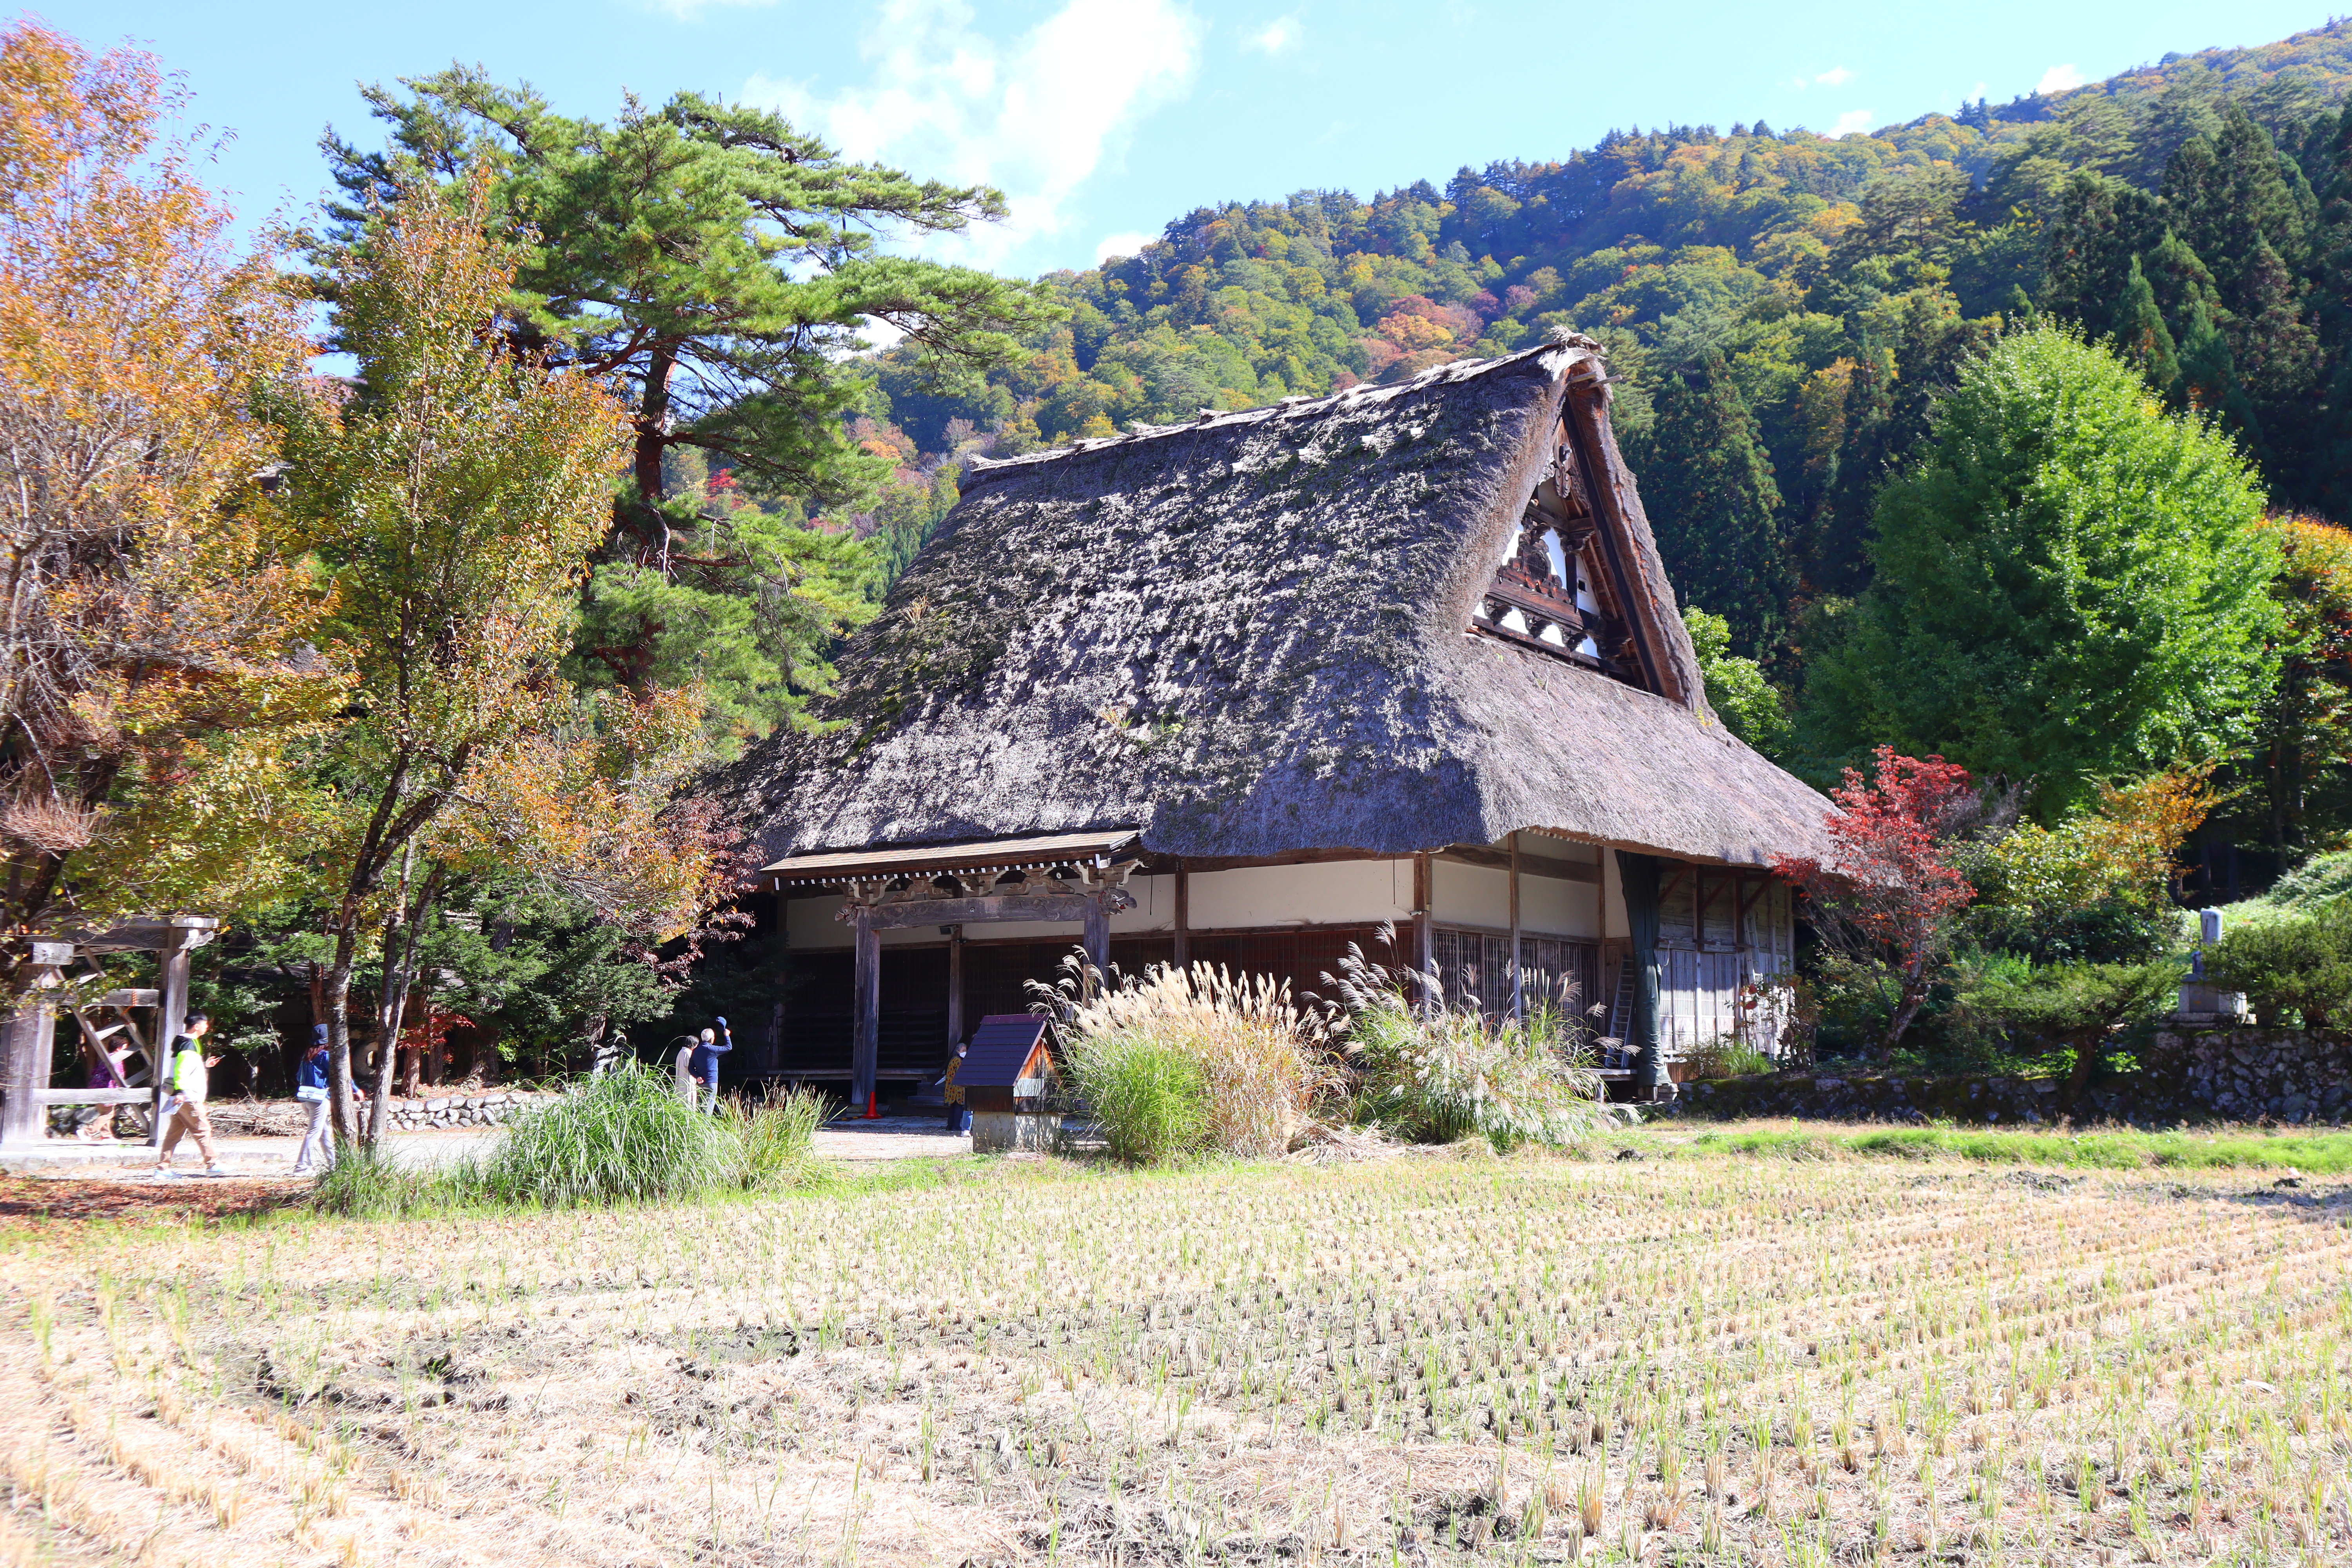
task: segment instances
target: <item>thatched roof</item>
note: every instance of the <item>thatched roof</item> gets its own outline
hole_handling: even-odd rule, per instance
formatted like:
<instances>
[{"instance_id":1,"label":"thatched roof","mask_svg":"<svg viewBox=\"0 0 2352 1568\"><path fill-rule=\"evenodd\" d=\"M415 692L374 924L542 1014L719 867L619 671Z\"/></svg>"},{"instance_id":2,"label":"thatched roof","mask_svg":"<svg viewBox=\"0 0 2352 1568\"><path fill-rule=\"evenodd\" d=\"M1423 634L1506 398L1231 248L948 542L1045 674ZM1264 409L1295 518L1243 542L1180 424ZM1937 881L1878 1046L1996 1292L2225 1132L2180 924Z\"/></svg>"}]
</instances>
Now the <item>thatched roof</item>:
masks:
<instances>
[{"instance_id":1,"label":"thatched roof","mask_svg":"<svg viewBox=\"0 0 2352 1568\"><path fill-rule=\"evenodd\" d=\"M1823 798L1731 737L1706 707L1690 647L1635 491L1608 430L1598 346L1575 338L1500 360L1449 363L1404 384L1215 416L977 467L960 502L840 661L842 690L816 706L828 733L778 735L725 771L719 789L740 804L767 856L1136 826L1151 852L1202 857L1261 857L1322 847L1395 853L1495 840L1526 827L1696 858L1755 864L1783 852L1820 854ZM1631 606L1651 689L1467 629L1538 480L1549 471L1570 382L1579 385L1633 587Z\"/></svg>"}]
</instances>

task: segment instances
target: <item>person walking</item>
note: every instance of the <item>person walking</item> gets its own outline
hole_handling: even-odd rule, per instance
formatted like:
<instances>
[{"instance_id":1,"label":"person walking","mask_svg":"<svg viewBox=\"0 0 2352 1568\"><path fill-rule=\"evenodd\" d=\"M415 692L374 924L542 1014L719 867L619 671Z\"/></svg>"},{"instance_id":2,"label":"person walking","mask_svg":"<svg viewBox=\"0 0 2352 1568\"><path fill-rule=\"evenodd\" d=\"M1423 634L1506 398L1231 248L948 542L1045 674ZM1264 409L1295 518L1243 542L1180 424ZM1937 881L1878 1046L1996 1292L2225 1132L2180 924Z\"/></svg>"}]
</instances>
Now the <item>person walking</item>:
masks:
<instances>
[{"instance_id":1,"label":"person walking","mask_svg":"<svg viewBox=\"0 0 2352 1568\"><path fill-rule=\"evenodd\" d=\"M328 1026L321 1024L314 1026L314 1039L297 1066L297 1100L307 1107L309 1121L291 1171L299 1175L332 1166L334 1155L328 1070L329 1056ZM318 1152L314 1166L313 1149Z\"/></svg>"},{"instance_id":2,"label":"person walking","mask_svg":"<svg viewBox=\"0 0 2352 1568\"><path fill-rule=\"evenodd\" d=\"M719 1094L719 1057L732 1050L731 1035L722 1016L716 1018L716 1027L703 1027L688 1058L688 1068L692 1085L688 1096L689 1103L716 1113ZM707 1106L703 1100L707 1091Z\"/></svg>"},{"instance_id":3,"label":"person walking","mask_svg":"<svg viewBox=\"0 0 2352 1568\"><path fill-rule=\"evenodd\" d=\"M170 1176L172 1153L184 1133L192 1135L205 1163L205 1176L225 1175L219 1165L205 1106L209 1071L221 1058L203 1056L199 1042L209 1030L209 1016L202 1012L190 1012L184 1021L184 1032L174 1038L167 1084L172 1097L156 1166L159 1176Z\"/></svg>"},{"instance_id":4,"label":"person walking","mask_svg":"<svg viewBox=\"0 0 2352 1568\"><path fill-rule=\"evenodd\" d=\"M969 1043L959 1039L941 1081L943 1098L946 1103L945 1130L951 1133L968 1132L970 1129L970 1110L964 1089L957 1081L958 1074L968 1055Z\"/></svg>"}]
</instances>

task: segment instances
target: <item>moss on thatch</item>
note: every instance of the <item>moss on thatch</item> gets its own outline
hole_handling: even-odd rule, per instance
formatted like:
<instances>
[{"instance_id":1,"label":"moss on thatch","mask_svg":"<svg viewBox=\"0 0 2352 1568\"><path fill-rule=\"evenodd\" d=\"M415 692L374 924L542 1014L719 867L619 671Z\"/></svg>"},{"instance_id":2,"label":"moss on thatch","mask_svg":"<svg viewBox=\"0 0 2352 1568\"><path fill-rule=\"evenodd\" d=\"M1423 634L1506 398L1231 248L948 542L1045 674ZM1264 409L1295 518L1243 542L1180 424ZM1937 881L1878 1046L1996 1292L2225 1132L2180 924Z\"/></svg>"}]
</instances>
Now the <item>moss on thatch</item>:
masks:
<instances>
[{"instance_id":1,"label":"moss on thatch","mask_svg":"<svg viewBox=\"0 0 2352 1568\"><path fill-rule=\"evenodd\" d=\"M982 466L967 478L961 500L842 659L841 691L817 707L834 729L774 737L721 775L720 789L742 804L767 854L1135 826L1161 854L1256 857L1328 847L1401 853L1535 827L1695 858L1757 864L1777 851L1818 853L1822 799L1731 737L1704 707L1691 652L1632 482L1602 424L1600 458L1648 605L1645 631L1680 701L1468 630L1471 616L1547 464L1568 380L1600 374L1597 347L1575 339L1495 362L1458 362L1393 387L1370 387Z\"/></svg>"}]
</instances>

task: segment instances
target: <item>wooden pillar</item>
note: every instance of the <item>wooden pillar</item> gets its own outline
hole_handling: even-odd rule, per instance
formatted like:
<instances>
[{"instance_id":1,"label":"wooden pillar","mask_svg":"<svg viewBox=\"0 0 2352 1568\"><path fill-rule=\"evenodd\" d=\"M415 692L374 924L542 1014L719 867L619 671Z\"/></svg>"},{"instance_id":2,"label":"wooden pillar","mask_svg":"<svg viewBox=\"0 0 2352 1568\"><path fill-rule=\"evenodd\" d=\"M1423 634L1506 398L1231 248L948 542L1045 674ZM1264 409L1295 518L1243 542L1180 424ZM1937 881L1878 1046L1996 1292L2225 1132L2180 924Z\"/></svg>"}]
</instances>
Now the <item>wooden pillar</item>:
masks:
<instances>
[{"instance_id":1,"label":"wooden pillar","mask_svg":"<svg viewBox=\"0 0 2352 1568\"><path fill-rule=\"evenodd\" d=\"M176 917L172 922L169 943L159 955L160 987L157 1026L159 1068L152 1076L154 1112L151 1143L160 1149L164 1131L163 1106L177 1039L184 1030L190 986L193 951L209 933L184 928ZM391 1071L393 1064L388 1061L381 1070Z\"/></svg>"},{"instance_id":2,"label":"wooden pillar","mask_svg":"<svg viewBox=\"0 0 2352 1568\"><path fill-rule=\"evenodd\" d=\"M947 1019L946 1027L948 1049L950 1053L964 1036L963 932L961 923L949 927Z\"/></svg>"},{"instance_id":3,"label":"wooden pillar","mask_svg":"<svg viewBox=\"0 0 2352 1568\"><path fill-rule=\"evenodd\" d=\"M852 1074L853 1108L862 1110L871 1100L875 1090L878 1062L879 987L879 933L874 925L872 906L859 903L855 917L854 1025Z\"/></svg>"},{"instance_id":4,"label":"wooden pillar","mask_svg":"<svg viewBox=\"0 0 2352 1568\"><path fill-rule=\"evenodd\" d=\"M1189 869L1181 857L1176 862L1174 876L1173 961L1180 969L1191 963L1190 940Z\"/></svg>"},{"instance_id":5,"label":"wooden pillar","mask_svg":"<svg viewBox=\"0 0 2352 1568\"><path fill-rule=\"evenodd\" d=\"M1428 976L1433 965L1433 856L1427 851L1413 855L1412 963L1426 1003L1433 1005L1440 998L1426 994L1430 984Z\"/></svg>"},{"instance_id":6,"label":"wooden pillar","mask_svg":"<svg viewBox=\"0 0 2352 1568\"><path fill-rule=\"evenodd\" d=\"M55 1010L47 994L60 984L59 971L76 957L72 942L31 942L26 959L33 967L31 984L19 999L17 1011L0 1023L0 1144L38 1143L46 1139L46 1107L39 1095L48 1086L53 1068Z\"/></svg>"},{"instance_id":7,"label":"wooden pillar","mask_svg":"<svg viewBox=\"0 0 2352 1568\"><path fill-rule=\"evenodd\" d=\"M54 1013L43 993L36 988L21 997L18 1009L0 1026L0 1054L5 1054L5 1065L0 1067L0 1091L5 1091L5 1100L0 1100L0 1144L16 1145L39 1142L45 1138L44 1111L37 1092L47 1086L50 1075L54 1034Z\"/></svg>"},{"instance_id":8,"label":"wooden pillar","mask_svg":"<svg viewBox=\"0 0 2352 1568\"><path fill-rule=\"evenodd\" d=\"M1511 974L1510 1003L1511 1016L1516 1020L1524 1019L1524 965L1522 960L1520 855L1519 834L1514 830L1508 837L1510 860L1508 893L1509 939Z\"/></svg>"},{"instance_id":9,"label":"wooden pillar","mask_svg":"<svg viewBox=\"0 0 2352 1568\"><path fill-rule=\"evenodd\" d=\"M1101 894L1087 898L1084 913L1083 942L1088 962L1097 973L1107 977L1108 966L1108 914L1103 904Z\"/></svg>"},{"instance_id":10,"label":"wooden pillar","mask_svg":"<svg viewBox=\"0 0 2352 1568\"><path fill-rule=\"evenodd\" d=\"M792 959L789 925L790 889L779 880L776 890L776 929L772 948L772 991L766 1068L769 1073L781 1075L786 1068L787 1001L792 973Z\"/></svg>"}]
</instances>

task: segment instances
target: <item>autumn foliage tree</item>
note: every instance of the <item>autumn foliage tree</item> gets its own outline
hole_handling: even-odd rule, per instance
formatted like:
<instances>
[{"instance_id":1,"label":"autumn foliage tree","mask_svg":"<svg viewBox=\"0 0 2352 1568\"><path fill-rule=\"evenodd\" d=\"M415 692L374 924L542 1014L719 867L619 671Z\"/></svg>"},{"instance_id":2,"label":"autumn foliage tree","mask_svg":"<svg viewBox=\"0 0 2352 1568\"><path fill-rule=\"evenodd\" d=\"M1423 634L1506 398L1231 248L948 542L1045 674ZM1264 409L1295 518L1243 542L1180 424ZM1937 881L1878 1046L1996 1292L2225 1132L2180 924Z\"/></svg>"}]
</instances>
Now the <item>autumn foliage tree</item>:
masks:
<instances>
[{"instance_id":1,"label":"autumn foliage tree","mask_svg":"<svg viewBox=\"0 0 2352 1568\"><path fill-rule=\"evenodd\" d=\"M189 174L189 149L159 140L157 123L177 109L180 96L151 56L126 49L94 58L61 34L25 22L0 33L0 441L11 470L0 496L0 567L6 578L0 616L0 923L14 931L131 910L213 907L278 877L304 795L285 747L340 702L341 684L301 642L323 607L309 579L280 558L258 479L275 454L275 433L254 411L260 395L298 372L306 353L294 301L268 256L237 257L228 243L229 216Z\"/></svg>"},{"instance_id":2,"label":"autumn foliage tree","mask_svg":"<svg viewBox=\"0 0 2352 1568\"><path fill-rule=\"evenodd\" d=\"M373 947L384 974L373 1034L378 1060L370 1139L381 1132L422 920L451 873L474 863L520 870L562 887L654 942L691 929L717 897L708 826L667 813L670 790L698 742L699 696L688 690L593 700L560 677L589 552L603 536L629 444L626 412L593 380L515 351L499 325L513 283L514 252L485 234L488 180L480 175L450 190L409 192L334 258L338 336L360 362L355 391L317 390L289 416L294 507L337 595L326 633L331 656L355 672L355 701L325 752L325 773L338 782L341 814L319 857L334 948L324 984L339 1116L351 1081L350 988L354 967Z\"/></svg>"},{"instance_id":3,"label":"autumn foliage tree","mask_svg":"<svg viewBox=\"0 0 2352 1568\"><path fill-rule=\"evenodd\" d=\"M1894 985L1895 995L1884 1048L1894 1050L1925 1003L1937 965L1950 948L1954 919L1969 903L1975 891L1956 863L1955 848L1962 835L1984 821L1985 800L1966 770L1937 756L1912 759L1882 745L1876 749L1874 779L1848 768L1825 825L1833 850L1829 859L1778 857L1774 871L1801 890L1816 932L1835 950L1855 962L1875 969Z\"/></svg>"}]
</instances>

